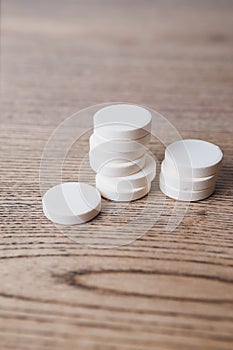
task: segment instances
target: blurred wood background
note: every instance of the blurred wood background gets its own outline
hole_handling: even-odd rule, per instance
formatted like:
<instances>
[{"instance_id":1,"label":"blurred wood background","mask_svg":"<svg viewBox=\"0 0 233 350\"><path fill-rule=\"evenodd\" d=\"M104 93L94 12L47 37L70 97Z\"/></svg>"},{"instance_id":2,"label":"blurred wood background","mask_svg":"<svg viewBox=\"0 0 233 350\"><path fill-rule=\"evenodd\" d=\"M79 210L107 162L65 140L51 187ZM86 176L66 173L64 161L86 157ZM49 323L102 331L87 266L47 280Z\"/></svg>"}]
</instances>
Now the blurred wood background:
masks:
<instances>
[{"instance_id":1,"label":"blurred wood background","mask_svg":"<svg viewBox=\"0 0 233 350\"><path fill-rule=\"evenodd\" d=\"M4 349L128 350L167 349L230 350L233 346L233 306L232 175L233 51L233 1L140 1L134 0L59 1L1 0L1 115L0 145L1 173L0 310L0 349ZM184 138L201 138L218 144L224 152L224 159L215 194L205 201L191 204L175 234L164 233L162 225L157 225L135 242L117 249L97 249L76 243L65 236L45 218L42 211L39 184L39 165L44 146L55 127L64 119L82 108L110 101L123 101L146 105L160 112L173 124ZM174 201L166 199L167 206L173 206ZM162 149L157 155L160 162L163 157ZM71 165L77 161L73 156Z\"/></svg>"}]
</instances>

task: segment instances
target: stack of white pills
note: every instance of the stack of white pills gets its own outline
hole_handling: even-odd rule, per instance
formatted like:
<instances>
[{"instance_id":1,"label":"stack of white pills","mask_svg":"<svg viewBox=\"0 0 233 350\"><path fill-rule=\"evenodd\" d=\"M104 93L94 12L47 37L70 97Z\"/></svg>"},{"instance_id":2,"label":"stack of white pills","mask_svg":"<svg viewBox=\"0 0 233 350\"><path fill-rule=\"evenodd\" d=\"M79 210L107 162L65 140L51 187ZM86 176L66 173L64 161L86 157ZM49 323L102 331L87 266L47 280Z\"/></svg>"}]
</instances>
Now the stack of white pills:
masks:
<instances>
[{"instance_id":1,"label":"stack of white pills","mask_svg":"<svg viewBox=\"0 0 233 350\"><path fill-rule=\"evenodd\" d=\"M150 141L151 135L151 123L152 119L151 114L147 109L139 106L127 104L118 104L106 107L96 112L94 116L94 132L90 138L90 146L89 159L91 168L97 173L96 178L96 186L103 197L115 201L129 201L138 199L146 195L150 190L152 181L156 174L156 163L152 156L149 155L147 147Z\"/></svg>"},{"instance_id":2,"label":"stack of white pills","mask_svg":"<svg viewBox=\"0 0 233 350\"><path fill-rule=\"evenodd\" d=\"M196 201L204 199L210 196L214 192L217 175L217 170L219 169L223 155L219 147L211 143L205 141L193 139L176 141L168 146L165 152L165 158L161 165L160 182L160 188L163 193L174 199L185 201Z\"/></svg>"}]
</instances>

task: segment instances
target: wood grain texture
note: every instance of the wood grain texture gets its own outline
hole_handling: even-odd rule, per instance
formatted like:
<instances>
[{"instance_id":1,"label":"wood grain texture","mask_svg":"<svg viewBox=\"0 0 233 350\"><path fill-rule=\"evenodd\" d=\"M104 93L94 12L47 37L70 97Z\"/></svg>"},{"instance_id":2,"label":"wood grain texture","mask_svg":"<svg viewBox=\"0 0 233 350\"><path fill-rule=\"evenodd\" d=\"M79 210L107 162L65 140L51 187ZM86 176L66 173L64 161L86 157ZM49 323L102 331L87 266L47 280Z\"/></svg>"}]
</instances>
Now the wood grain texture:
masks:
<instances>
[{"instance_id":1,"label":"wood grain texture","mask_svg":"<svg viewBox=\"0 0 233 350\"><path fill-rule=\"evenodd\" d=\"M1 176L0 305L0 349L125 350L174 350L179 349L218 350L233 349L233 303L232 176L233 50L232 1L149 1L117 0L53 1L1 0L1 119L0 142ZM184 138L201 138L218 144L224 152L224 159L215 194L205 201L190 204L188 211L175 234L166 233L164 229L168 211L173 207L174 201L167 199L165 212L152 229L134 242L117 249L99 249L78 244L64 235L43 216L39 186L39 165L44 146L55 127L68 116L85 107L109 101L125 101L149 106L166 116ZM84 238L94 229L99 238L110 228L117 224L117 210L113 221L105 209L105 215L84 227ZM75 146L66 158L63 179L73 179L80 159L79 152L88 143L85 139ZM158 160L162 161L164 149L154 143ZM139 203L129 209L135 212Z\"/></svg>"}]
</instances>

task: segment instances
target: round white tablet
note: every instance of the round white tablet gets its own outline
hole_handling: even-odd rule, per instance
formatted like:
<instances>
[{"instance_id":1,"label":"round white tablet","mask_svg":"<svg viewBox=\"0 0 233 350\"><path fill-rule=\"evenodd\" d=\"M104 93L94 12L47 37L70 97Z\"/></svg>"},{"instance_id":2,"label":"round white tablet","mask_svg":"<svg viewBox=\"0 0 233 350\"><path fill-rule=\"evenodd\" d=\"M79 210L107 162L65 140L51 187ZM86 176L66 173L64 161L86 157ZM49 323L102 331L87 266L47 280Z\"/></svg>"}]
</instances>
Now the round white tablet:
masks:
<instances>
[{"instance_id":1,"label":"round white tablet","mask_svg":"<svg viewBox=\"0 0 233 350\"><path fill-rule=\"evenodd\" d=\"M166 162L178 172L181 177L204 177L209 176L215 174L219 167L223 156L222 152L219 147L211 143L205 141L193 139L189 139L187 140L183 140L177 141L173 143L166 148L165 155Z\"/></svg>"},{"instance_id":2,"label":"round white tablet","mask_svg":"<svg viewBox=\"0 0 233 350\"><path fill-rule=\"evenodd\" d=\"M125 161L121 159L111 161L107 162L101 162L98 158L94 158L90 152L89 156L89 160L91 168L97 173L99 173L102 175L112 177L127 176L131 174L141 170L145 164L145 157L144 155L141 157L133 161Z\"/></svg>"},{"instance_id":3,"label":"round white tablet","mask_svg":"<svg viewBox=\"0 0 233 350\"><path fill-rule=\"evenodd\" d=\"M163 161L161 165L161 168L160 179L170 187L179 188L180 190L189 191L198 191L214 186L216 182L217 176L218 175L213 175L206 177L198 177L200 178L194 177L190 178L186 177L179 177L177 173L173 171L165 161Z\"/></svg>"},{"instance_id":4,"label":"round white tablet","mask_svg":"<svg viewBox=\"0 0 233 350\"><path fill-rule=\"evenodd\" d=\"M146 157L145 164L142 170L139 171L128 176L116 177L109 177L98 174L96 176L96 183L98 186L99 182L106 184L106 186L112 187L116 192L119 187L126 189L124 190L127 190L134 189L138 187L142 187L147 185L149 183L155 178L156 172L156 163L153 157L146 153Z\"/></svg>"},{"instance_id":5,"label":"round white tablet","mask_svg":"<svg viewBox=\"0 0 233 350\"><path fill-rule=\"evenodd\" d=\"M124 189L116 191L114 188L110 187L103 183L99 182L98 185L96 185L98 189L103 197L113 201L117 201L122 202L127 201L131 201L139 199L143 197L149 193L151 187L151 183L148 183L146 186L134 189L132 189L129 191L125 191Z\"/></svg>"},{"instance_id":6,"label":"round white tablet","mask_svg":"<svg viewBox=\"0 0 233 350\"><path fill-rule=\"evenodd\" d=\"M163 193L167 196L174 199L182 201L197 201L202 200L209 197L214 191L215 190L215 186L199 191L185 191L174 188L169 186L160 179L160 188Z\"/></svg>"},{"instance_id":7,"label":"round white tablet","mask_svg":"<svg viewBox=\"0 0 233 350\"><path fill-rule=\"evenodd\" d=\"M96 159L96 160L99 164L106 163L117 160L117 161L128 162L133 161L139 158L144 156L145 152L144 148L139 150L128 152L108 152L108 150L102 150L98 147L95 148L91 149L89 153L89 159Z\"/></svg>"},{"instance_id":8,"label":"round white tablet","mask_svg":"<svg viewBox=\"0 0 233 350\"><path fill-rule=\"evenodd\" d=\"M141 138L133 140L123 140L119 139L115 140L109 140L99 135L96 132L91 135L90 140L89 138L90 149L98 148L103 151L107 149L110 152L128 152L132 151L143 150L143 148L146 152L146 147L145 147L150 141L151 135L149 134Z\"/></svg>"},{"instance_id":9,"label":"round white tablet","mask_svg":"<svg viewBox=\"0 0 233 350\"><path fill-rule=\"evenodd\" d=\"M69 225L80 224L88 221L94 218L100 212L101 208L101 197L99 191L95 188L85 183L72 182L68 182L53 187L47 191L44 195L42 199L44 213L47 218L55 223L60 224Z\"/></svg>"},{"instance_id":10,"label":"round white tablet","mask_svg":"<svg viewBox=\"0 0 233 350\"><path fill-rule=\"evenodd\" d=\"M99 131L97 132L104 137L113 139L115 138L132 139L136 139L144 136L150 132L151 128L151 119L152 121L151 113L146 109L142 107L136 105L126 104L118 104L105 107L96 112L94 116L94 129Z\"/></svg>"}]
</instances>

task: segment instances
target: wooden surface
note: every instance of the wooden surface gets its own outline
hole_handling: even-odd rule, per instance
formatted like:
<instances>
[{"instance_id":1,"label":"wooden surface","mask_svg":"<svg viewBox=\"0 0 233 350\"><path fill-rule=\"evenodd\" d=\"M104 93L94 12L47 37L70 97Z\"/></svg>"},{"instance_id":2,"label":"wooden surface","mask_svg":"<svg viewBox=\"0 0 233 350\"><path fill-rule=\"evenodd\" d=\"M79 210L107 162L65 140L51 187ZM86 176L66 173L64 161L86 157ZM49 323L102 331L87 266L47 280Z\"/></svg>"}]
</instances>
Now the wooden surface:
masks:
<instances>
[{"instance_id":1,"label":"wooden surface","mask_svg":"<svg viewBox=\"0 0 233 350\"><path fill-rule=\"evenodd\" d=\"M232 176L233 50L232 1L76 1L33 1L3 0L1 11L1 127L0 143L1 173L0 310L0 349L124 350L171 349L225 350L233 347L233 305ZM126 101L148 106L162 113L177 129L183 137L200 138L219 144L225 154L215 194L205 201L191 204L175 235L164 232L164 225L159 222L141 238L132 243L117 249L97 249L76 243L64 235L43 216L39 186L39 168L42 151L52 131L63 119L83 108L108 101ZM72 155L66 175L69 179L76 164L76 156ZM163 160L163 149L158 149L158 160ZM174 206L173 200L166 200L167 208Z\"/></svg>"}]
</instances>

